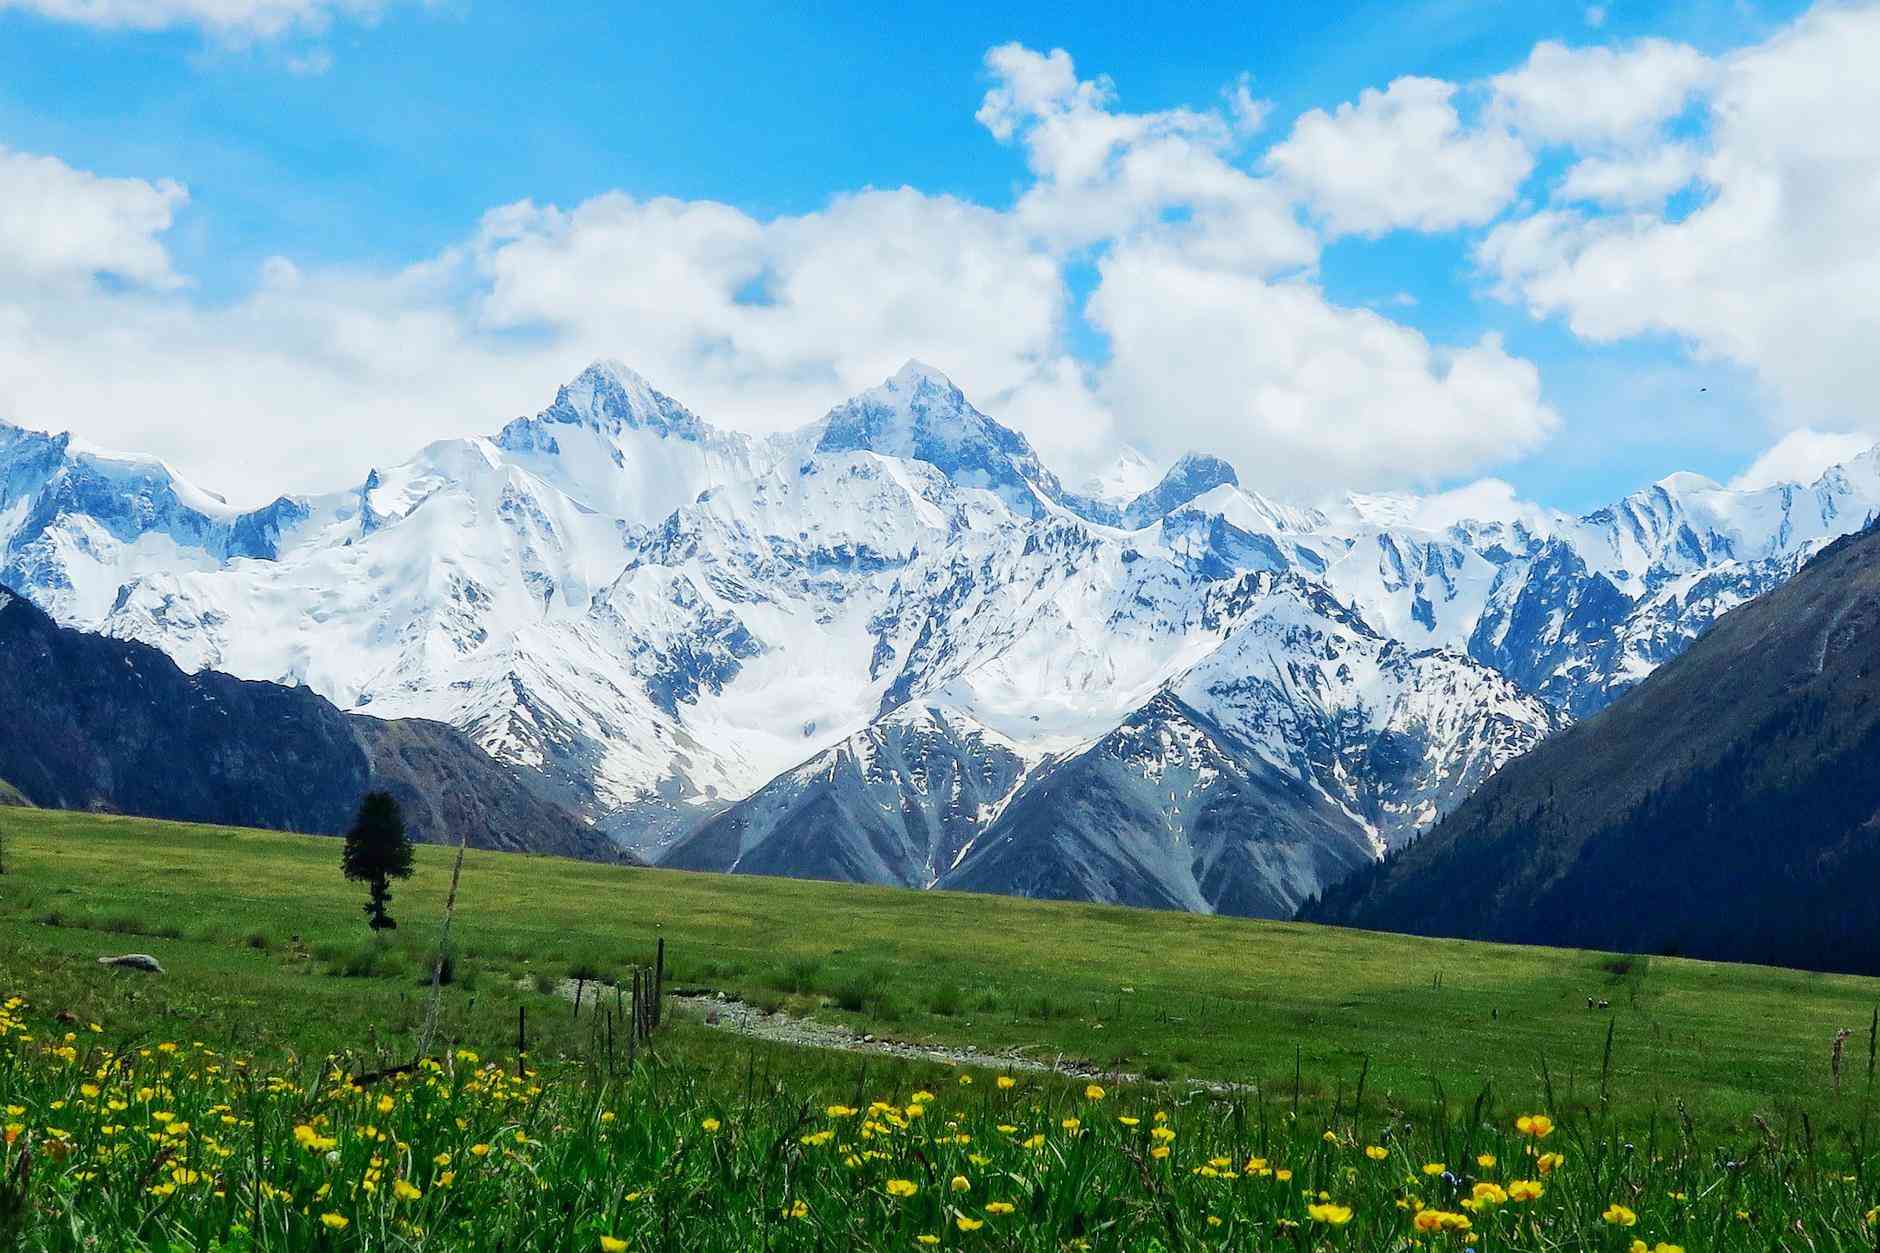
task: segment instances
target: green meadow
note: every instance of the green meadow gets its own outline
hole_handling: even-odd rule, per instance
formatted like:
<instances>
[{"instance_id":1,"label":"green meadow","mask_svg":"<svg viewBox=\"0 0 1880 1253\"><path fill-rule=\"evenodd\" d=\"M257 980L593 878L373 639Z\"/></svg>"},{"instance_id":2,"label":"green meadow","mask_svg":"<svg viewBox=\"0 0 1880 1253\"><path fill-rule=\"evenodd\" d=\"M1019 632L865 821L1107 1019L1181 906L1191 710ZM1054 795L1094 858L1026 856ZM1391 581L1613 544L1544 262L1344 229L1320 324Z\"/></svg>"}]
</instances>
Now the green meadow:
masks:
<instances>
[{"instance_id":1,"label":"green meadow","mask_svg":"<svg viewBox=\"0 0 1880 1253\"><path fill-rule=\"evenodd\" d=\"M1364 1080L1369 1099L1399 1104L1534 1099L1549 1085L1560 1109L1604 1107L1638 1119L1681 1117L1723 1132L1758 1116L1777 1126L1808 1114L1817 1130L1853 1126L1863 1083L1833 1084L1829 1054L1837 1030L1851 1030L1844 1069L1865 1080L1880 981L1758 967L1413 938L1298 925L954 894L626 868L472 851L464 867L440 1022L453 1043L488 1052L514 1048L518 1007L526 1007L536 1056L585 1047L560 981L571 976L615 980L667 942L669 987L718 990L759 1005L892 1038L1075 1060L1156 1080L1198 1079L1254 1086L1277 1099L1339 1103ZM415 1044L454 849L420 847L416 877L396 889L391 938L375 941L362 921L363 890L341 879L334 839L16 808L0 812L9 838L0 892L0 990L131 1032L161 1032L248 1050L351 1051L394 1059ZM100 954L150 951L169 973L148 979L97 966ZM727 1033L679 1022L668 1047L735 1053ZM852 1072L856 1059L787 1052L809 1071Z\"/></svg>"}]
</instances>

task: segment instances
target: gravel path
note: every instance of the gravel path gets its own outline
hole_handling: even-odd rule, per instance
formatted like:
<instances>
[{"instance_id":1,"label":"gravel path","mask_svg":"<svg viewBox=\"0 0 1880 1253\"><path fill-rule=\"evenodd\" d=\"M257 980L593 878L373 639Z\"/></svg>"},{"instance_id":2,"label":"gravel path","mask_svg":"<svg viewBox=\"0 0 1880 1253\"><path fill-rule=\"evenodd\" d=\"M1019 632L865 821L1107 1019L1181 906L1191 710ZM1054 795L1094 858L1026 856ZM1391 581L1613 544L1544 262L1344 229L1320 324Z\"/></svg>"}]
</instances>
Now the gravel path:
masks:
<instances>
[{"instance_id":1,"label":"gravel path","mask_svg":"<svg viewBox=\"0 0 1880 1253\"><path fill-rule=\"evenodd\" d=\"M854 1031L846 1027L779 1013L771 1013L722 993L669 996L667 1006L714 1028L784 1044L881 1055L987 1069L1057 1074L1072 1077L1106 1078L1114 1082L1139 1082L1141 1077L1132 1073L1106 1071L1093 1064L1060 1056L1046 1062L1015 1049L995 1053L964 1047L912 1043Z\"/></svg>"},{"instance_id":2,"label":"gravel path","mask_svg":"<svg viewBox=\"0 0 1880 1253\"><path fill-rule=\"evenodd\" d=\"M714 1029L783 1044L1011 1072L1048 1073L1073 1078L1099 1078L1118 1084L1144 1082L1142 1074L1106 1069L1089 1062L1059 1055L1047 1061L1016 1047L995 1053L972 1048L903 1041L780 1012L770 1013L724 992L670 991L665 998L667 1012L681 1014ZM1180 1087L1222 1094L1252 1090L1248 1085L1190 1079L1177 1081ZM577 993L576 980L563 980L561 994L572 1001Z\"/></svg>"}]
</instances>

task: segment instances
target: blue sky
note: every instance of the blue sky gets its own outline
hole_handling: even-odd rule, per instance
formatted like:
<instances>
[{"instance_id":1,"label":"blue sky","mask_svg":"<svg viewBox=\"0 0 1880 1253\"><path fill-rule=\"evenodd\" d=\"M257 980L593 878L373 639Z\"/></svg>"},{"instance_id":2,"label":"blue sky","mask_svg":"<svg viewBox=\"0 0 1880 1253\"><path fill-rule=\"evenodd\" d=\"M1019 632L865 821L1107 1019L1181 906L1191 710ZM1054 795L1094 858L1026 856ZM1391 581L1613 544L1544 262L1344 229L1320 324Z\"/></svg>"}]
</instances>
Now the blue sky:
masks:
<instances>
[{"instance_id":1,"label":"blue sky","mask_svg":"<svg viewBox=\"0 0 1880 1253\"><path fill-rule=\"evenodd\" d=\"M984 408L1003 398L1044 447L1074 461L1087 442L1152 442L1165 427L1153 327L1124 328L1123 305L1156 298L1166 266L1143 268L1123 290L1124 251L1188 247L1178 274L1206 279L1191 243L1152 237L1196 212L1171 191L1155 222L1070 237L1025 206L1045 181L1033 142L1047 115L1027 113L1003 142L976 113L1005 78L986 59L1000 45L1069 53L1077 82L1109 81L1102 117L1231 111L1222 94L1242 79L1264 108L1260 127L1217 145L1228 167L1269 181L1268 155L1310 110L1335 111L1408 75L1453 84L1459 140L1499 127L1522 138L1532 170L1462 228L1395 225L1345 234L1324 225L1334 197L1355 195L1339 174L1300 174L1283 195L1316 239L1310 260L1280 256L1236 281L1303 284L1333 310L1371 309L1442 355L1499 335L1499 352L1538 373L1525 433L1479 440L1461 428L1495 421L1492 411L1433 395L1393 418L1390 379L1317 415L1311 394L1250 418L1235 390L1260 391L1258 372L1223 375L1218 416L1174 427L1199 444L1215 421L1237 463L1274 453L1270 484L1440 489L1491 476L1546 504L1588 509L1677 468L1729 479L1792 431L1852 440L1872 419L1842 393L1782 377L1781 342L1753 343L1688 306L1630 312L1602 304L1598 273L1482 261L1490 232L1549 213L1550 188L1587 157L1637 160L1684 143L1729 156L1706 111L1735 69L1712 70L1682 106L1619 139L1541 140L1544 123L1507 121L1487 79L1519 68L1544 41L1628 58L1650 40L1719 67L1757 45L1777 46L1823 16L1788 0L1493 4L1443 0L1403 3L1142 6L1043 4L858 5L516 5L487 0L380 7L312 0L109 0L75 21L63 0L0 0L0 151L54 161L74 177L17 181L12 195L48 196L47 218L80 216L52 200L90 176L125 182L115 213L142 188L179 184L161 223L119 225L78 279L30 258L0 272L0 311L10 299L66 373L88 361L55 324L78 306L56 283L81 282L100 322L130 326L109 394L61 385L50 364L0 372L0 417L155 449L233 496L231 440L264 438L291 467L322 445L315 478L390 459L402 441L494 428L513 409L540 407L570 362L602 350L639 367L709 417L758 428L808 421L815 410L752 418L727 400L739 385L776 409L820 403L906 347L960 378ZM931 299L994 302L956 311L931 350L919 347L920 319L854 358L810 353L796 342L872 319L865 301L790 329L791 348L745 345L771 333L697 319L684 343L651 343L643 298L610 295L580 319L542 310L552 286L531 292L478 241L490 211L520 202L572 212L606 197L729 206L759 226L816 217L845 195L905 187L1030 223L1064 304L1050 333L1018 327L980 353L967 327L1025 301L940 287ZM256 291L286 272L321 301L300 323L363 323L419 329L410 373L381 362L347 362L334 343L232 336L215 319L295 320ZM1646 214L1673 236L1683 214L1733 195L1708 174L1663 204L1579 210L1581 235L1557 244L1577 257L1598 246L1596 227ZM414 402L427 350L440 376L481 351L497 381L437 403ZM1393 455L1366 456L1366 431L1385 449L1424 414L1435 435L1393 476ZM565 223L539 218L520 231L577 250L591 274L607 272L607 253L574 248ZM344 385L383 369L398 403L392 421ZM190 390L159 374L165 361L227 377L225 392ZM125 276L110 262L138 231L164 260ZM1729 297L1754 276L1666 267ZM266 398L299 390L323 397L338 425L323 433L320 412ZM280 360L334 356L333 378L308 383ZM1316 446L1285 405L1300 406L1306 426L1352 424L1351 437ZM261 405L261 414L204 430L203 408ZM451 270L420 298L410 296L411 266ZM699 345L722 339L737 367L714 375ZM1087 370L1072 400L1037 380ZM1233 345L1254 329L1209 325L1204 341ZM1654 238L1638 258L1681 256L1679 240ZM1086 300L1111 282L1109 317L1087 316ZM796 252L766 251L763 265L794 274ZM1183 412L1212 407L1212 393L1185 391ZM1069 200L1095 201L1105 189L1062 185ZM1872 6L1850 5L1829 15L1867 22ZM1866 326L1859 306L1840 322L1851 336ZM202 346L237 339L227 361Z\"/></svg>"}]
</instances>

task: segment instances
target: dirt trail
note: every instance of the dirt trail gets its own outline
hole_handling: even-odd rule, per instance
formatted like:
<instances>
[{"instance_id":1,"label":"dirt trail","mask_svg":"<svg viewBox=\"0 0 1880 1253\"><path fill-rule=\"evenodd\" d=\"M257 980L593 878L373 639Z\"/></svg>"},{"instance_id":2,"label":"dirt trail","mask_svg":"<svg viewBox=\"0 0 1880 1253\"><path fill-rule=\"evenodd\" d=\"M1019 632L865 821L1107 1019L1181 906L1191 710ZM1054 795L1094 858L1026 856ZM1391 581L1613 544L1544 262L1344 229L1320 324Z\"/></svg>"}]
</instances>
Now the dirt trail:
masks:
<instances>
[{"instance_id":1,"label":"dirt trail","mask_svg":"<svg viewBox=\"0 0 1880 1253\"><path fill-rule=\"evenodd\" d=\"M783 1044L1011 1072L1056 1074L1064 1077L1102 1079L1119 1085L1145 1082L1139 1073L1109 1069L1060 1054L1048 1060L1028 1055L1021 1047L991 1053L970 1047L901 1041L781 1012L769 1012L722 992L688 990L668 993L664 1001L668 1013L679 1013L710 1028ZM1250 1085L1195 1079L1175 1080L1178 1087L1204 1090L1220 1094L1251 1090ZM564 980L561 993L572 1000L578 990L575 980Z\"/></svg>"},{"instance_id":2,"label":"dirt trail","mask_svg":"<svg viewBox=\"0 0 1880 1253\"><path fill-rule=\"evenodd\" d=\"M996 1053L970 1048L898 1041L780 1012L772 1013L722 993L669 995L667 1007L718 1029L791 1045L868 1053L986 1069L1052 1073L1073 1077L1101 1077L1128 1083L1141 1079L1138 1075L1108 1071L1091 1063L1059 1057L1047 1061L1025 1055L1018 1048Z\"/></svg>"}]
</instances>

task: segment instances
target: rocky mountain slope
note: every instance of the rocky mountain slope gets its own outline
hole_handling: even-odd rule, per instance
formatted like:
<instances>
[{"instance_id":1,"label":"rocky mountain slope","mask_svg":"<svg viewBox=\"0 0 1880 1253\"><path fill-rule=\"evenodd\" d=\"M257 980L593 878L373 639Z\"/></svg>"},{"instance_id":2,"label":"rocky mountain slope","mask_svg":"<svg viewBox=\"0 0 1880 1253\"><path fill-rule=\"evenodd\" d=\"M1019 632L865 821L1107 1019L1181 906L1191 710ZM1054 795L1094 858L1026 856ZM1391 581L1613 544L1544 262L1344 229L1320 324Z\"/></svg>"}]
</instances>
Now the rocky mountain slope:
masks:
<instances>
[{"instance_id":1,"label":"rocky mountain slope","mask_svg":"<svg viewBox=\"0 0 1880 1253\"><path fill-rule=\"evenodd\" d=\"M1880 743L1880 530L1868 530L1827 547L1787 584L1724 615L1704 637L1610 706L1504 768L1434 829L1381 863L1330 887L1303 912L1310 919L1390 930L1743 960L1880 974Z\"/></svg>"},{"instance_id":2,"label":"rocky mountain slope","mask_svg":"<svg viewBox=\"0 0 1880 1253\"><path fill-rule=\"evenodd\" d=\"M1194 727L1236 762L1233 775L1309 826L1336 810L1336 848L1309 875L1275 870L1233 898L1281 911L1318 888L1350 847L1388 848L1426 828L1495 768L1571 719L1592 713L1684 648L1722 612L1782 582L1809 555L1880 507L1880 458L1867 454L1813 483L1741 493L1678 474L1583 518L1523 508L1501 516L1428 526L1426 502L1405 496L1354 497L1316 510L1245 491L1226 462L1197 452L1158 475L1137 456L1072 490L1018 433L975 408L942 373L915 363L803 428L764 439L718 430L622 366L599 363L493 437L442 441L344 491L238 511L150 460L104 453L73 440L0 425L0 573L64 623L158 646L182 665L309 687L348 711L448 722L507 765L536 793L590 817L625 845L679 864L936 884L1015 837L1019 797L1168 709L1171 765ZM1201 796L1159 795L1127 837L1188 840ZM1163 853L1153 888L1209 909L1221 879ZM1066 862L1098 855L1073 824L1027 846ZM1156 769L1128 753L1131 791ZM1034 882L1096 882L1041 867ZM1019 890L988 869L972 885Z\"/></svg>"},{"instance_id":3,"label":"rocky mountain slope","mask_svg":"<svg viewBox=\"0 0 1880 1253\"><path fill-rule=\"evenodd\" d=\"M187 674L155 648L60 627L30 603L0 588L0 762L0 771L28 801L46 807L104 810L156 817L319 833L343 831L362 792L381 787L399 796L415 839L452 842L466 831L474 846L619 860L618 847L559 807L539 799L453 727L421 720L388 721L343 713L310 690L236 679L210 670Z\"/></svg>"}]
</instances>

